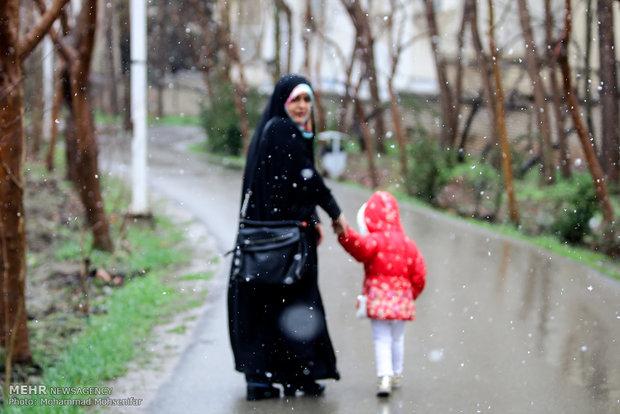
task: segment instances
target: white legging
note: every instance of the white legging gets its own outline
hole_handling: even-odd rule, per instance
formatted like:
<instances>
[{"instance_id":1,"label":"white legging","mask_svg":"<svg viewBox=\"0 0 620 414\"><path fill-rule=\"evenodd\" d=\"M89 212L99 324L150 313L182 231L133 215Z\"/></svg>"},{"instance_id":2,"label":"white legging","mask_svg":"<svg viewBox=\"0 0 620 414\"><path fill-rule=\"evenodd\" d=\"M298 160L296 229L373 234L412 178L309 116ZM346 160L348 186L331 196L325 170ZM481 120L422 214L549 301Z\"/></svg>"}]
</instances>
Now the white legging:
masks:
<instances>
[{"instance_id":1,"label":"white legging","mask_svg":"<svg viewBox=\"0 0 620 414\"><path fill-rule=\"evenodd\" d=\"M399 320L385 320L371 319L375 353L377 376L392 376L396 374L402 374L403 370L404 354L404 345L405 321Z\"/></svg>"}]
</instances>

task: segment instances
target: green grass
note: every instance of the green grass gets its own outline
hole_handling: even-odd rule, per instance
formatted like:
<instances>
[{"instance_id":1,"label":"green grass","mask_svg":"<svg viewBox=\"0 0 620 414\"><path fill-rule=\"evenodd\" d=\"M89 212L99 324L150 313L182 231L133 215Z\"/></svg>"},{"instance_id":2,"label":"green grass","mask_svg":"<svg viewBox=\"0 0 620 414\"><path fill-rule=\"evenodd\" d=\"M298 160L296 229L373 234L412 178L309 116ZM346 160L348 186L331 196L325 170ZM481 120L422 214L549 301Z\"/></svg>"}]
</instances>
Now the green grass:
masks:
<instances>
[{"instance_id":1,"label":"green grass","mask_svg":"<svg viewBox=\"0 0 620 414\"><path fill-rule=\"evenodd\" d=\"M92 235L83 231L78 234L71 227L64 227L59 232L65 241L55 249L55 261L80 261L85 254L91 258L93 267L101 267L112 270L123 269L127 274L138 273L144 273L152 269L168 266L186 261L189 257L189 251L177 247L183 240L182 225L176 224L164 217L156 216L153 230L147 223L129 223L122 240L116 248L114 253L103 252L90 249ZM113 232L118 234L121 223L117 223L116 227ZM166 237L157 237L157 233L165 233Z\"/></svg>"},{"instance_id":2,"label":"green grass","mask_svg":"<svg viewBox=\"0 0 620 414\"><path fill-rule=\"evenodd\" d=\"M141 346L147 338L154 321L160 320L171 313L176 308L172 305L181 298L174 288L162 282L162 273L152 273L147 277L135 280L122 289L115 291L108 299L106 305L108 311L105 315L91 316L85 330L71 341L60 355L57 362L52 366L45 367L45 372L40 382L48 387L100 387L104 381L123 375L126 371L127 364L141 352ZM75 413L83 411L80 407L44 406L39 401L41 396L31 395L27 397L36 400L36 413ZM32 412L30 408L8 406L6 413L21 413ZM90 396L70 393L54 397L69 399L86 398ZM110 398L116 398L113 393Z\"/></svg>"},{"instance_id":3,"label":"green grass","mask_svg":"<svg viewBox=\"0 0 620 414\"><path fill-rule=\"evenodd\" d=\"M162 117L155 117L151 116L148 121L149 125L158 125L181 126L202 126L202 121L200 116L188 116L180 114L181 115L169 115Z\"/></svg>"},{"instance_id":4,"label":"green grass","mask_svg":"<svg viewBox=\"0 0 620 414\"><path fill-rule=\"evenodd\" d=\"M107 381L125 374L128 362L145 355L145 344L154 325L169 321L172 315L204 304L204 298L197 298L196 294L171 283L175 280L170 277L178 266L188 262L190 257L190 247L185 243L183 223L177 223L163 216L156 216L153 222L124 222L116 212L123 210L126 205L126 191L118 180L106 178L104 188L107 212L111 218L111 233L116 245L114 254L90 250L91 234L83 224L84 218L79 216L52 229L59 244L54 248L54 261L65 261L78 265L86 255L91 258L91 267L125 274L125 283L121 288L97 287L98 281L93 281L90 316L69 310L71 306L67 303L59 303L60 309L29 323L31 348L34 360L42 369L42 374L35 379L30 377L29 381L49 387L94 387L99 390ZM33 401L35 406L0 405L0 410L9 413L76 413L85 411L81 406L42 405L41 397L75 400L94 396L69 391L63 395L41 396L30 395L22 397ZM30 266L47 266L49 259L31 253L27 258ZM37 166L28 166L28 174L44 181L49 173ZM182 276L188 280L209 279L210 273L195 273ZM184 333L184 325L173 331L179 334ZM110 398L127 398L113 393ZM16 366L15 371L22 369Z\"/></svg>"},{"instance_id":5,"label":"green grass","mask_svg":"<svg viewBox=\"0 0 620 414\"><path fill-rule=\"evenodd\" d=\"M201 120L200 116L189 116L180 114L178 115L167 115L163 117L149 116L147 121L149 125L196 126L201 126ZM116 116L114 115L106 114L100 111L95 111L95 123L103 125L123 125L123 116L121 115Z\"/></svg>"},{"instance_id":6,"label":"green grass","mask_svg":"<svg viewBox=\"0 0 620 414\"><path fill-rule=\"evenodd\" d=\"M94 119L96 124L108 125L110 124L119 125L123 125L123 115L115 115L107 114L97 109L94 113Z\"/></svg>"},{"instance_id":7,"label":"green grass","mask_svg":"<svg viewBox=\"0 0 620 414\"><path fill-rule=\"evenodd\" d=\"M187 329L187 326L184 324L168 330L167 332L170 333L181 334L181 335L186 333Z\"/></svg>"},{"instance_id":8,"label":"green grass","mask_svg":"<svg viewBox=\"0 0 620 414\"><path fill-rule=\"evenodd\" d=\"M178 280L207 280L211 278L213 276L210 274L201 272L201 273L188 274L179 276Z\"/></svg>"}]
</instances>

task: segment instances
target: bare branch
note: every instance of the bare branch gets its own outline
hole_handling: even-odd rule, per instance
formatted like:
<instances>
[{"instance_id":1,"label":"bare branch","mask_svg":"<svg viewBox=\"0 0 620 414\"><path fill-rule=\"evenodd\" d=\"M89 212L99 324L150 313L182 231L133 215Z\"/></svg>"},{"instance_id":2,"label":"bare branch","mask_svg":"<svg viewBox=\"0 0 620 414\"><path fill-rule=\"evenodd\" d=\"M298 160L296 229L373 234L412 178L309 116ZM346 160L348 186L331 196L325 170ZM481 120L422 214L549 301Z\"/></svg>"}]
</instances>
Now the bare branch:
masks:
<instances>
[{"instance_id":1,"label":"bare branch","mask_svg":"<svg viewBox=\"0 0 620 414\"><path fill-rule=\"evenodd\" d=\"M22 58L22 59L29 55L32 51L44 37L60 14L63 7L70 0L55 0L51 7L45 12L39 21L24 37L19 46L19 54Z\"/></svg>"},{"instance_id":2,"label":"bare branch","mask_svg":"<svg viewBox=\"0 0 620 414\"><path fill-rule=\"evenodd\" d=\"M60 52L67 61L73 61L78 59L78 52L65 41L64 37L59 35L57 30L50 26L49 30L49 34L54 43L58 45ZM47 13L46 9L45 0L35 0L36 3L41 13L43 14Z\"/></svg>"}]
</instances>

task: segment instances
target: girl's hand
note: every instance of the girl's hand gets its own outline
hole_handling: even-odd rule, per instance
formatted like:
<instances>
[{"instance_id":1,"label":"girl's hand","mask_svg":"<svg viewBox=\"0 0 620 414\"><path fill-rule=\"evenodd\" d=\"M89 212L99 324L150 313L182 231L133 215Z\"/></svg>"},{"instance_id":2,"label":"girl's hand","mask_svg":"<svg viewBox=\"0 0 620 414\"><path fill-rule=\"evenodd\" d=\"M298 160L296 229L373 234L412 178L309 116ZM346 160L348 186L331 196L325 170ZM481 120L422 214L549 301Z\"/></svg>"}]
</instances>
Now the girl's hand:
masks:
<instances>
[{"instance_id":1,"label":"girl's hand","mask_svg":"<svg viewBox=\"0 0 620 414\"><path fill-rule=\"evenodd\" d=\"M341 213L338 217L338 218L333 221L332 224L333 229L336 234L339 235L344 232L345 237L348 237L348 231L347 233L348 224L346 219L343 213Z\"/></svg>"}]
</instances>

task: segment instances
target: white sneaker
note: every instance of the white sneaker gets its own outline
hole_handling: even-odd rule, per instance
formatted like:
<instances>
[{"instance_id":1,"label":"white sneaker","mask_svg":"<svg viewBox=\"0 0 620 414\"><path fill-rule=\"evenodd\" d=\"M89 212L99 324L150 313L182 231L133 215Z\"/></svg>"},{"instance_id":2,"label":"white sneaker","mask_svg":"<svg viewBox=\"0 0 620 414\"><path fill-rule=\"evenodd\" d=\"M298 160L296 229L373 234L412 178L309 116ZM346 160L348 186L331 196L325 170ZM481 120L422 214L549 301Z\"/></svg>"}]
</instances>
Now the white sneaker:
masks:
<instances>
[{"instance_id":1,"label":"white sneaker","mask_svg":"<svg viewBox=\"0 0 620 414\"><path fill-rule=\"evenodd\" d=\"M395 374L393 378L392 385L393 388L400 388L402 385L403 379L403 375L401 374Z\"/></svg>"},{"instance_id":2,"label":"white sneaker","mask_svg":"<svg viewBox=\"0 0 620 414\"><path fill-rule=\"evenodd\" d=\"M390 395L392 388L392 377L390 376L382 376L384 377L379 377L377 387L377 396L382 397L386 397Z\"/></svg>"}]
</instances>

